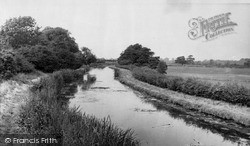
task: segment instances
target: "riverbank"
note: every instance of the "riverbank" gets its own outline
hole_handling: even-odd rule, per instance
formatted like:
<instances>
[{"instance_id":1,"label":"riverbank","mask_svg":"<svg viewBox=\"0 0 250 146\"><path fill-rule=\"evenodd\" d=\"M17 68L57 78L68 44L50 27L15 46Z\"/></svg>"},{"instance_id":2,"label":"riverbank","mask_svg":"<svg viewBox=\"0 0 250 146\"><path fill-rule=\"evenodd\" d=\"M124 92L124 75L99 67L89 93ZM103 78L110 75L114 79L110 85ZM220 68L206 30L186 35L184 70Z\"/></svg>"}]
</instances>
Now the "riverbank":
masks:
<instances>
[{"instance_id":1,"label":"riverbank","mask_svg":"<svg viewBox=\"0 0 250 146\"><path fill-rule=\"evenodd\" d=\"M11 125L16 125L18 128L8 131L8 133L33 134L52 134L57 136L57 140L61 141L63 145L131 145L131 146L139 144L139 141L134 137L133 133L130 129L126 130L121 129L113 124L109 118L99 119L93 116L90 116L84 113L81 113L78 108L68 108L67 103L68 99L62 94L61 94L67 84L71 84L83 80L83 75L88 72L89 68L80 68L82 69L74 70L64 69L41 77L32 84L25 86L23 90L19 92L24 93L23 98L25 98L23 104L13 105L18 109L18 113L13 113L16 118ZM12 94L10 94L11 98L14 98ZM4 124L7 125L6 121Z\"/></svg>"},{"instance_id":2,"label":"riverbank","mask_svg":"<svg viewBox=\"0 0 250 146\"><path fill-rule=\"evenodd\" d=\"M250 126L250 108L234 105L221 101L217 101L200 97L192 96L181 93L180 93L166 89L160 88L138 80L133 77L132 73L128 70L119 68L119 81L139 91L143 92L160 100L169 103L175 104L183 107L187 109L193 110L211 115L224 119L228 120L232 120L238 123L246 126ZM116 72L115 74L116 78L118 75Z\"/></svg>"},{"instance_id":3,"label":"riverbank","mask_svg":"<svg viewBox=\"0 0 250 146\"><path fill-rule=\"evenodd\" d=\"M17 123L19 112L20 114L20 107L26 103L28 102L29 95L30 93L29 89L32 85L40 76L44 75L43 73L39 72L33 72L35 73L25 74L19 74L6 81L2 81L0 84L0 130L0 134L7 133L15 133L21 130Z\"/></svg>"}]
</instances>

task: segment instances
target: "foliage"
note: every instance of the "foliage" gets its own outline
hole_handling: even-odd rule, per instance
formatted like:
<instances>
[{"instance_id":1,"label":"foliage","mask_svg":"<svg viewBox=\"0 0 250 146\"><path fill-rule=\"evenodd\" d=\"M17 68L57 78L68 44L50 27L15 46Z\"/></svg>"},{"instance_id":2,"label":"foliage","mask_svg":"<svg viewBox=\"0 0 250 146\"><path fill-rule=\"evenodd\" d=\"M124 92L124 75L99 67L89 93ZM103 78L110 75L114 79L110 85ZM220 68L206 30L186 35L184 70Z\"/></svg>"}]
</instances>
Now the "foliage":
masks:
<instances>
[{"instance_id":1,"label":"foliage","mask_svg":"<svg viewBox=\"0 0 250 146\"><path fill-rule=\"evenodd\" d=\"M181 57L177 57L177 60L176 58L175 63L178 63L184 65L182 64L186 64L186 60L184 56L179 56Z\"/></svg>"},{"instance_id":2,"label":"foliage","mask_svg":"<svg viewBox=\"0 0 250 146\"><path fill-rule=\"evenodd\" d=\"M219 100L227 102L234 104L239 104L244 105L250 107L250 90L242 86L240 86L236 84L227 84L221 85L220 83L216 84L215 85L208 82L201 81L195 78L185 78L174 76L168 76L161 74L154 70L145 67L143 68L141 68L137 67L133 69L133 76L137 79L159 87L166 88L176 91L185 93L191 95L208 98L216 100Z\"/></svg>"},{"instance_id":3,"label":"foliage","mask_svg":"<svg viewBox=\"0 0 250 146\"><path fill-rule=\"evenodd\" d=\"M250 59L246 59L245 63L244 61L244 66L249 67L250 67Z\"/></svg>"},{"instance_id":4,"label":"foliage","mask_svg":"<svg viewBox=\"0 0 250 146\"><path fill-rule=\"evenodd\" d=\"M148 66L152 68L156 68L159 61L159 57L153 57L154 53L148 48L141 46L143 45L137 44L133 44L135 45L130 45L125 51L121 53L120 57L118 59L118 63L122 65L127 65L132 64L138 66Z\"/></svg>"},{"instance_id":5,"label":"foliage","mask_svg":"<svg viewBox=\"0 0 250 146\"><path fill-rule=\"evenodd\" d=\"M193 55L189 55L187 59L186 60L187 63L190 64L194 64L195 57L194 59Z\"/></svg>"},{"instance_id":6,"label":"foliage","mask_svg":"<svg viewBox=\"0 0 250 146\"><path fill-rule=\"evenodd\" d=\"M78 45L76 43L74 38L70 36L70 32L68 30L58 27L53 28L51 27L46 27L42 32L41 36L40 37L42 46L43 45L45 45L56 50L66 50L73 53L79 52Z\"/></svg>"},{"instance_id":7,"label":"foliage","mask_svg":"<svg viewBox=\"0 0 250 146\"><path fill-rule=\"evenodd\" d=\"M59 65L58 58L53 51L45 46L36 45L38 46L27 47L23 47L18 50L20 54L21 54L26 57L28 61L35 65L35 68L44 72L52 72L59 69L60 66Z\"/></svg>"},{"instance_id":8,"label":"foliage","mask_svg":"<svg viewBox=\"0 0 250 146\"><path fill-rule=\"evenodd\" d=\"M96 56L92 53L90 49L86 47L82 47L81 50L83 53L83 57L84 55L85 61L84 60L85 64L89 65L89 64L97 62L97 60Z\"/></svg>"},{"instance_id":9,"label":"foliage","mask_svg":"<svg viewBox=\"0 0 250 146\"><path fill-rule=\"evenodd\" d=\"M3 49L1 46L0 53L0 79L8 79L17 74L18 73L22 72L27 73L34 71L34 66L27 61L23 56L17 53L12 50L8 49ZM8 46L7 48L9 48Z\"/></svg>"},{"instance_id":10,"label":"foliage","mask_svg":"<svg viewBox=\"0 0 250 146\"><path fill-rule=\"evenodd\" d=\"M40 31L40 28L36 26L36 22L35 19L29 16L25 17L12 18L6 21L6 22L2 27L0 31L0 45L9 45L11 46L22 55L30 62L34 65L36 69L46 72L52 72L60 69L64 69L68 68L71 69L75 69L81 67L83 63L88 64L96 61L96 57L91 52L87 55L82 53L79 49L77 44L74 38L70 36L70 32L68 30L58 27L53 28L51 27L46 27L44 30ZM29 64L26 61L25 64Z\"/></svg>"},{"instance_id":11,"label":"foliage","mask_svg":"<svg viewBox=\"0 0 250 146\"><path fill-rule=\"evenodd\" d=\"M39 29L36 25L35 19L29 16L23 16L25 17L12 18L6 21L4 25L2 27L0 33L1 36L3 36L3 39L9 43L14 49L16 49L22 46L33 45L37 44L38 42L38 37L40 34Z\"/></svg>"},{"instance_id":12,"label":"foliage","mask_svg":"<svg viewBox=\"0 0 250 146\"><path fill-rule=\"evenodd\" d=\"M134 138L132 131L128 130L122 130L118 128L112 124L109 118L99 120L94 117L85 115L80 112L78 108L69 109L68 106L64 106L63 102L60 97L60 93L63 87L66 83L71 83L81 75L81 78L88 69L87 67L86 69L72 70L64 70L55 72L47 77L43 77L32 89L33 97L27 104L23 106L20 112L20 116L19 125L28 131L25 133L40 134L56 134L59 138L63 139L63 145L129 145L139 145L139 141Z\"/></svg>"},{"instance_id":13,"label":"foliage","mask_svg":"<svg viewBox=\"0 0 250 146\"><path fill-rule=\"evenodd\" d=\"M162 74L166 73L167 67L167 65L165 61L161 61L158 63L157 70L158 72Z\"/></svg>"}]
</instances>

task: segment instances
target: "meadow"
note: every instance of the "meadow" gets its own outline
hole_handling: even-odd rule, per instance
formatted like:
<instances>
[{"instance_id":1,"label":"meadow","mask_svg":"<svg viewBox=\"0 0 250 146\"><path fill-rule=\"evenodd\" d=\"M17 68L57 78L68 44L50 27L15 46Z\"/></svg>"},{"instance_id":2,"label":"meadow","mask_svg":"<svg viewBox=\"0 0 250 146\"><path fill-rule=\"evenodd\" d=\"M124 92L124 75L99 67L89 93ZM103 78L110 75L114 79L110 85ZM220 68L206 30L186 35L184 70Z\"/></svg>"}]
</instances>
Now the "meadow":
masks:
<instances>
[{"instance_id":1,"label":"meadow","mask_svg":"<svg viewBox=\"0 0 250 146\"><path fill-rule=\"evenodd\" d=\"M168 66L167 74L170 75L175 76L179 76L184 78L193 77L200 79L198 80L209 82L215 84L219 82L223 84L226 83L238 83L236 84L242 85L247 88L250 89L250 68L228 68L208 67L204 67L184 66Z\"/></svg>"}]
</instances>

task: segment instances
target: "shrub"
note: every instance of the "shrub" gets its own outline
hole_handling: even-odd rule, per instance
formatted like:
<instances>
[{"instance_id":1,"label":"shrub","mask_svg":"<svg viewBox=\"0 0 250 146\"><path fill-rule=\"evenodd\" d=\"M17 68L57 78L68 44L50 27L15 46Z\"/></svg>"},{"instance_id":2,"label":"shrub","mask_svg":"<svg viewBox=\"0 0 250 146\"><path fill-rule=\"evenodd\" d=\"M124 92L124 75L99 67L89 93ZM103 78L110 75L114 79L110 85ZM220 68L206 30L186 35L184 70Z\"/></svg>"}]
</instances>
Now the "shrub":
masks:
<instances>
[{"instance_id":1,"label":"shrub","mask_svg":"<svg viewBox=\"0 0 250 146\"><path fill-rule=\"evenodd\" d=\"M34 71L34 69L33 65L26 60L23 56L17 53L12 50L6 50L1 48L0 51L0 79L8 79L17 74L22 72L27 73Z\"/></svg>"},{"instance_id":2,"label":"shrub","mask_svg":"<svg viewBox=\"0 0 250 146\"><path fill-rule=\"evenodd\" d=\"M185 93L186 94L218 100L228 102L233 104L237 104L244 105L249 107L250 105L250 90L242 86L240 86L236 84L226 84L222 85L218 83L218 84L213 85L213 84L207 82L201 81L195 78L187 78L185 79L181 77L172 76L168 76L161 74L156 71L146 67L141 68L137 67L132 70L133 76L137 79L150 84L164 88L168 88L168 89L176 91Z\"/></svg>"},{"instance_id":3,"label":"shrub","mask_svg":"<svg viewBox=\"0 0 250 146\"><path fill-rule=\"evenodd\" d=\"M157 71L162 74L166 73L167 67L167 65L165 61L160 61L157 66Z\"/></svg>"}]
</instances>

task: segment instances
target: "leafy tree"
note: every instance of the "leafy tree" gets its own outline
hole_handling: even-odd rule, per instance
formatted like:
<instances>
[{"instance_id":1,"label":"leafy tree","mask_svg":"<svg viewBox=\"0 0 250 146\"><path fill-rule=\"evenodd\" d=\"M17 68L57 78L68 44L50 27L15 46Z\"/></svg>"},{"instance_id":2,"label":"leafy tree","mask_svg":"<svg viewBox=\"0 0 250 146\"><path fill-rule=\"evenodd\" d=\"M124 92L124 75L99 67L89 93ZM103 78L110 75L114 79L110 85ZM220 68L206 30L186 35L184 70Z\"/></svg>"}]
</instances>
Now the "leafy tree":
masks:
<instances>
[{"instance_id":1,"label":"leafy tree","mask_svg":"<svg viewBox=\"0 0 250 146\"><path fill-rule=\"evenodd\" d=\"M167 67L167 65L165 61L160 61L157 66L157 71L162 74L166 73Z\"/></svg>"},{"instance_id":2,"label":"leafy tree","mask_svg":"<svg viewBox=\"0 0 250 146\"><path fill-rule=\"evenodd\" d=\"M133 65L142 66L148 66L152 68L156 68L159 61L159 58L155 57L153 57L154 53L150 49L139 44L133 44L135 45L130 45L125 51L121 53L120 57L118 59L118 63L122 65L135 64Z\"/></svg>"},{"instance_id":3,"label":"leafy tree","mask_svg":"<svg viewBox=\"0 0 250 146\"><path fill-rule=\"evenodd\" d=\"M40 37L40 41L41 45L45 45L49 47L53 48L58 51L62 50L66 50L73 53L79 52L79 49L77 43L76 43L74 38L70 36L70 32L68 30L58 27L54 28L50 27L46 27L42 32L42 34Z\"/></svg>"},{"instance_id":4,"label":"leafy tree","mask_svg":"<svg viewBox=\"0 0 250 146\"><path fill-rule=\"evenodd\" d=\"M37 45L38 46L27 47L23 47L19 49L19 53L26 57L28 61L35 65L35 68L42 71L47 72L52 72L61 68L60 67L58 56L56 56L54 52L50 49L45 46Z\"/></svg>"},{"instance_id":5,"label":"leafy tree","mask_svg":"<svg viewBox=\"0 0 250 146\"><path fill-rule=\"evenodd\" d=\"M179 56L181 57L177 57L177 60L176 58L175 63L178 63L184 65L182 64L186 64L186 60L184 56Z\"/></svg>"},{"instance_id":6,"label":"leafy tree","mask_svg":"<svg viewBox=\"0 0 250 146\"><path fill-rule=\"evenodd\" d=\"M84 60L85 64L88 64L95 63L97 60L96 56L92 53L90 49L86 47L82 47L81 50L83 53L83 57L85 58L85 62Z\"/></svg>"},{"instance_id":7,"label":"leafy tree","mask_svg":"<svg viewBox=\"0 0 250 146\"><path fill-rule=\"evenodd\" d=\"M245 63L244 61L244 66L246 67L250 67L250 59L246 59Z\"/></svg>"},{"instance_id":8,"label":"leafy tree","mask_svg":"<svg viewBox=\"0 0 250 146\"><path fill-rule=\"evenodd\" d=\"M151 69L156 69L160 61L160 57L150 57L148 61L148 67L153 68Z\"/></svg>"},{"instance_id":9,"label":"leafy tree","mask_svg":"<svg viewBox=\"0 0 250 146\"><path fill-rule=\"evenodd\" d=\"M187 63L190 64L194 64L195 57L194 59L193 55L189 55L187 59L186 60Z\"/></svg>"},{"instance_id":10,"label":"leafy tree","mask_svg":"<svg viewBox=\"0 0 250 146\"><path fill-rule=\"evenodd\" d=\"M59 64L58 65L55 69L62 69L69 68L73 69L78 68L84 63L83 55L79 54L81 53L75 40L72 36L71 38L69 31L59 27L54 28L50 27L46 27L42 32L41 36L40 37L39 36L40 40L39 44L45 46L50 49L44 49L52 53L54 54L46 59L50 62L51 57L55 59L55 63ZM51 66L47 67L50 68L47 70L50 70Z\"/></svg>"},{"instance_id":11,"label":"leafy tree","mask_svg":"<svg viewBox=\"0 0 250 146\"><path fill-rule=\"evenodd\" d=\"M36 25L36 20L29 16L23 16L25 17L12 18L6 21L4 25L1 28L0 35L3 37L0 39L6 43L7 41L11 47L12 46L15 50L16 49L22 46L33 45L37 44L39 40L38 38L40 34L39 29L41 29L37 26Z\"/></svg>"}]
</instances>

